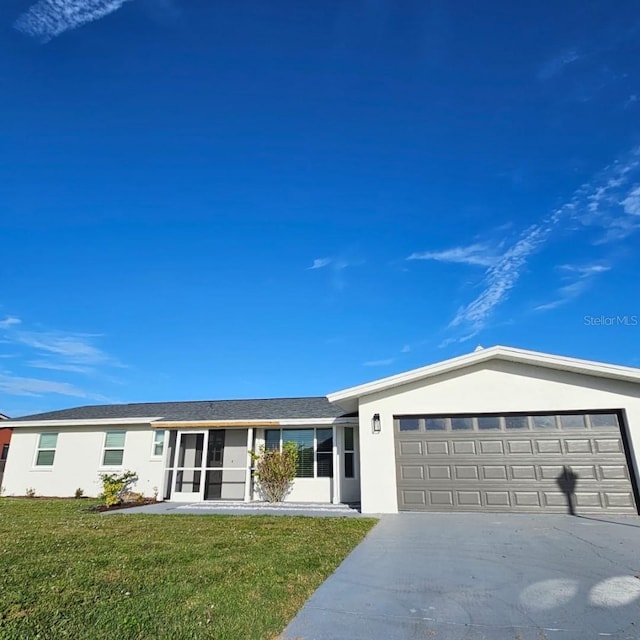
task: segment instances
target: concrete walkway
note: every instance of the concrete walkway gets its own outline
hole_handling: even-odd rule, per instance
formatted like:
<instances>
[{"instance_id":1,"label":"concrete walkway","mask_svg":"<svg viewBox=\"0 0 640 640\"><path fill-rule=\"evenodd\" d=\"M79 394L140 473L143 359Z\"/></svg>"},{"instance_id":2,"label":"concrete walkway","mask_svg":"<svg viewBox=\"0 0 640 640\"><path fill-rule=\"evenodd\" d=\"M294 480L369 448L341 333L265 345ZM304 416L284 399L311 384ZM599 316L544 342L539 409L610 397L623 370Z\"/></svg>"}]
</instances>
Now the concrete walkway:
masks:
<instances>
[{"instance_id":1,"label":"concrete walkway","mask_svg":"<svg viewBox=\"0 0 640 640\"><path fill-rule=\"evenodd\" d=\"M362 517L358 509L344 504L337 505L320 503L277 503L273 504L256 502L213 501L209 502L182 503L174 502L159 502L155 504L105 512L104 515L148 514L171 514L178 515L182 514L213 515L279 515L321 517Z\"/></svg>"},{"instance_id":2,"label":"concrete walkway","mask_svg":"<svg viewBox=\"0 0 640 640\"><path fill-rule=\"evenodd\" d=\"M404 514L384 517L361 544L311 598L281 636L282 640L397 640L438 638L449 640L584 640L606 638L638 640L640 631L640 517L608 518L513 514Z\"/></svg>"}]
</instances>

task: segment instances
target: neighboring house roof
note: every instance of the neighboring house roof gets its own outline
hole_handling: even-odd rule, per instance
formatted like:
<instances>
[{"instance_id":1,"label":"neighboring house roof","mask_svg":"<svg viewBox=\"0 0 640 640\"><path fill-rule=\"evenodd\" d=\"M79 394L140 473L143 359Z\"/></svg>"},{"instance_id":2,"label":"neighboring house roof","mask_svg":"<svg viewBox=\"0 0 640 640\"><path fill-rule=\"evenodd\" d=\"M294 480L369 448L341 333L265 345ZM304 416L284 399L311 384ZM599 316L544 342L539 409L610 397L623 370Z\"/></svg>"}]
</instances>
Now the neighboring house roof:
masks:
<instances>
[{"instance_id":1,"label":"neighboring house roof","mask_svg":"<svg viewBox=\"0 0 640 640\"><path fill-rule=\"evenodd\" d=\"M4 414L0 413L0 420L9 420L10 418Z\"/></svg>"},{"instance_id":2,"label":"neighboring house roof","mask_svg":"<svg viewBox=\"0 0 640 640\"><path fill-rule=\"evenodd\" d=\"M261 420L314 419L348 417L345 411L332 404L324 397L304 397L298 398L198 401L123 404L86 406L25 416L12 420L12 422L20 422L78 420L118 420L147 418L154 421Z\"/></svg>"},{"instance_id":3,"label":"neighboring house roof","mask_svg":"<svg viewBox=\"0 0 640 640\"><path fill-rule=\"evenodd\" d=\"M371 394L454 371L492 360L500 360L601 377L640 383L640 369L584 360L497 345L486 349L480 348L474 352L406 372L328 394L328 400L340 406L346 411L357 411L359 398Z\"/></svg>"}]
</instances>

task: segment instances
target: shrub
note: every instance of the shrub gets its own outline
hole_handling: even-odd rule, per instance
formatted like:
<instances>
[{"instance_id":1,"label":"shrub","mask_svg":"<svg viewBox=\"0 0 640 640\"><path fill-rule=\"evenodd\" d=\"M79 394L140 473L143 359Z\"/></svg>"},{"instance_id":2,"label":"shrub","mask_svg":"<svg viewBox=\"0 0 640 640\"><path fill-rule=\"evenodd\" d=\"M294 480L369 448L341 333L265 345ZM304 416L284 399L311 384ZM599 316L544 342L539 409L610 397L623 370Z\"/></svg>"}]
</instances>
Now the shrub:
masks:
<instances>
[{"instance_id":1,"label":"shrub","mask_svg":"<svg viewBox=\"0 0 640 640\"><path fill-rule=\"evenodd\" d=\"M36 492L34 488L32 487L28 487L25 492L26 497L29 498L35 498L36 496Z\"/></svg>"},{"instance_id":2,"label":"shrub","mask_svg":"<svg viewBox=\"0 0 640 640\"><path fill-rule=\"evenodd\" d=\"M292 442L285 442L281 451L277 449L266 450L262 446L258 453L250 452L255 464L254 476L258 484L258 491L267 502L282 502L289 492L296 473L298 458L298 449L296 444Z\"/></svg>"},{"instance_id":3,"label":"shrub","mask_svg":"<svg viewBox=\"0 0 640 640\"><path fill-rule=\"evenodd\" d=\"M101 474L100 477L102 482L103 490L100 497L104 502L106 506L113 506L122 504L124 495L129 491L131 486L138 480L137 474L132 471L126 471L121 474Z\"/></svg>"},{"instance_id":4,"label":"shrub","mask_svg":"<svg viewBox=\"0 0 640 640\"><path fill-rule=\"evenodd\" d=\"M79 499L83 497L84 495L84 491L81 487L77 488L74 494L75 499Z\"/></svg>"}]
</instances>

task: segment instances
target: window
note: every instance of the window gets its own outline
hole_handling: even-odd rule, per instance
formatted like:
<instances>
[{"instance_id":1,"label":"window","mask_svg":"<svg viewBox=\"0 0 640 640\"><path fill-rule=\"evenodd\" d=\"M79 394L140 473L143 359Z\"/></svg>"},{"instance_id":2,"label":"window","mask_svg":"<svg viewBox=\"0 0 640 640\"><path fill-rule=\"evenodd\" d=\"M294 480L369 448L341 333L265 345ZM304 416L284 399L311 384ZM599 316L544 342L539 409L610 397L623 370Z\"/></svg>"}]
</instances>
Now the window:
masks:
<instances>
[{"instance_id":1,"label":"window","mask_svg":"<svg viewBox=\"0 0 640 640\"><path fill-rule=\"evenodd\" d=\"M298 458L296 478L333 477L333 428L307 428L305 429L265 429L265 450L281 449L282 445L287 442L293 442L298 448Z\"/></svg>"},{"instance_id":2,"label":"window","mask_svg":"<svg viewBox=\"0 0 640 640\"><path fill-rule=\"evenodd\" d=\"M123 460L126 431L108 431L105 435L105 441L103 459L103 466L118 466L122 465Z\"/></svg>"},{"instance_id":3,"label":"window","mask_svg":"<svg viewBox=\"0 0 640 640\"><path fill-rule=\"evenodd\" d=\"M456 418L454 416L451 420L451 426L452 430L473 430L473 419L470 417L460 417Z\"/></svg>"},{"instance_id":4,"label":"window","mask_svg":"<svg viewBox=\"0 0 640 640\"><path fill-rule=\"evenodd\" d=\"M39 437L38 447L36 457L36 466L53 466L57 443L58 433L42 433Z\"/></svg>"},{"instance_id":5,"label":"window","mask_svg":"<svg viewBox=\"0 0 640 640\"><path fill-rule=\"evenodd\" d=\"M572 415L562 415L559 417L561 426L564 429L581 429L586 427L585 420L583 415L574 414Z\"/></svg>"},{"instance_id":6,"label":"window","mask_svg":"<svg viewBox=\"0 0 640 640\"><path fill-rule=\"evenodd\" d=\"M447 425L446 423L446 419L440 418L425 418L425 429L429 431L436 430L446 430Z\"/></svg>"},{"instance_id":7,"label":"window","mask_svg":"<svg viewBox=\"0 0 640 640\"><path fill-rule=\"evenodd\" d=\"M618 428L618 420L616 414L609 413L607 414L592 414L589 416L592 428L610 427Z\"/></svg>"},{"instance_id":8,"label":"window","mask_svg":"<svg viewBox=\"0 0 640 640\"><path fill-rule=\"evenodd\" d=\"M265 432L265 449L268 450L280 449L280 429L267 429Z\"/></svg>"},{"instance_id":9,"label":"window","mask_svg":"<svg viewBox=\"0 0 640 640\"><path fill-rule=\"evenodd\" d=\"M0 460L6 460L8 456L9 446L9 444L4 444L2 448L2 451L0 455Z\"/></svg>"},{"instance_id":10,"label":"window","mask_svg":"<svg viewBox=\"0 0 640 640\"><path fill-rule=\"evenodd\" d=\"M354 457L355 453L354 442L354 427L344 427L344 478L355 478L355 467L354 463L355 461Z\"/></svg>"},{"instance_id":11,"label":"window","mask_svg":"<svg viewBox=\"0 0 640 640\"><path fill-rule=\"evenodd\" d=\"M535 415L537 416L532 416L533 426L536 429L557 429L557 425L555 416L549 415Z\"/></svg>"},{"instance_id":12,"label":"window","mask_svg":"<svg viewBox=\"0 0 640 640\"><path fill-rule=\"evenodd\" d=\"M496 416L482 416L477 418L478 425L478 429L483 430L496 429L500 429L500 418Z\"/></svg>"},{"instance_id":13,"label":"window","mask_svg":"<svg viewBox=\"0 0 640 640\"><path fill-rule=\"evenodd\" d=\"M153 456L162 456L164 452L165 432L164 430L157 430L154 432L153 451Z\"/></svg>"},{"instance_id":14,"label":"window","mask_svg":"<svg viewBox=\"0 0 640 640\"><path fill-rule=\"evenodd\" d=\"M298 459L296 477L305 478L314 478L314 429L283 429L282 434L282 443L292 442L298 447Z\"/></svg>"},{"instance_id":15,"label":"window","mask_svg":"<svg viewBox=\"0 0 640 640\"><path fill-rule=\"evenodd\" d=\"M317 477L333 477L333 428L316 429L317 448L316 449L316 459Z\"/></svg>"},{"instance_id":16,"label":"window","mask_svg":"<svg viewBox=\"0 0 640 640\"><path fill-rule=\"evenodd\" d=\"M528 429L528 416L505 416L505 425L507 429Z\"/></svg>"},{"instance_id":17,"label":"window","mask_svg":"<svg viewBox=\"0 0 640 640\"><path fill-rule=\"evenodd\" d=\"M399 431L415 431L419 430L419 419L415 418L401 418L398 420L399 426Z\"/></svg>"}]
</instances>

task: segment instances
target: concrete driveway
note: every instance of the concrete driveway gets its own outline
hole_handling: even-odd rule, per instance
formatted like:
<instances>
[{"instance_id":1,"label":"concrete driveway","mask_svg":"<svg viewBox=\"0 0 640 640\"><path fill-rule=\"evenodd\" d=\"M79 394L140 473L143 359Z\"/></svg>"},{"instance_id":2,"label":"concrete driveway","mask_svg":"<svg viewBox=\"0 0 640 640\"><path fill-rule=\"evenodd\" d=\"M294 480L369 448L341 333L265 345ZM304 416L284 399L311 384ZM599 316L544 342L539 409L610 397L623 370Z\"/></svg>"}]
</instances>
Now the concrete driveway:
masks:
<instances>
[{"instance_id":1,"label":"concrete driveway","mask_svg":"<svg viewBox=\"0 0 640 640\"><path fill-rule=\"evenodd\" d=\"M317 591L283 633L282 640L397 640L439 638L450 640L582 640L604 638L639 640L640 628L640 517L610 518L512 514L404 514L384 516L367 538Z\"/></svg>"}]
</instances>

